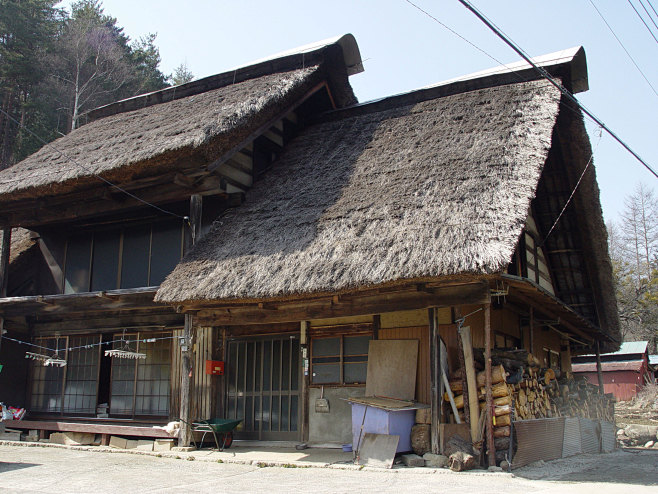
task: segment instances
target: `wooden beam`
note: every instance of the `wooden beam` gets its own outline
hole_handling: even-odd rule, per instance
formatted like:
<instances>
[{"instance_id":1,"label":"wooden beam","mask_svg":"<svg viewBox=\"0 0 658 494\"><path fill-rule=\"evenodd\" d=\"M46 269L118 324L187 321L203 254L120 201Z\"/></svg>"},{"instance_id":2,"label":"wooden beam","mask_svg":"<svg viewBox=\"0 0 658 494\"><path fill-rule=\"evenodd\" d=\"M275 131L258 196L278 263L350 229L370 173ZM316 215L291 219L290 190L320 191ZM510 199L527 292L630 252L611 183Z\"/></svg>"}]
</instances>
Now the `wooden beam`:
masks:
<instances>
[{"instance_id":1,"label":"wooden beam","mask_svg":"<svg viewBox=\"0 0 658 494\"><path fill-rule=\"evenodd\" d=\"M7 295L9 267L11 240L11 227L5 226L2 230L2 240L0 244L0 297L5 298ZM4 331L4 317L0 317L0 350L2 346L2 334Z\"/></svg>"},{"instance_id":2,"label":"wooden beam","mask_svg":"<svg viewBox=\"0 0 658 494\"><path fill-rule=\"evenodd\" d=\"M188 310L199 310L198 319L199 325L205 326L276 323L331 318L352 315L374 315L393 310L404 310L425 309L431 307L446 307L470 304L482 304L488 300L489 292L488 285L480 282L435 288L432 294L414 291L373 294L361 297L358 293L347 299L342 299L336 304L331 298L276 302L277 310L261 309L256 305L248 305L215 309L198 306L185 307ZM275 302L271 302L271 307L275 307Z\"/></svg>"}]
</instances>

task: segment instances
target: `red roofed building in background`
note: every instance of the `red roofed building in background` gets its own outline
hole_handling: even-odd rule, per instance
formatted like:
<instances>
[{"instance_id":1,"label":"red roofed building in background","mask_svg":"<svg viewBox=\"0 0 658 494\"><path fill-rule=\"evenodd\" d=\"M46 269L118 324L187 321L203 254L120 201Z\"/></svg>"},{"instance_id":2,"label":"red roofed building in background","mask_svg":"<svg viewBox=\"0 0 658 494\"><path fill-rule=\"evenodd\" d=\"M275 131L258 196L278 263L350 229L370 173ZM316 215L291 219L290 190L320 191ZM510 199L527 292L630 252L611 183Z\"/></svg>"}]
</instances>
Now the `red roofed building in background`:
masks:
<instances>
[{"instance_id":1,"label":"red roofed building in background","mask_svg":"<svg viewBox=\"0 0 658 494\"><path fill-rule=\"evenodd\" d=\"M635 342L623 342L619 351L600 355L605 393L612 393L618 401L625 401L633 399L647 382L652 382L652 378L649 372L648 363L648 341L639 341ZM572 370L575 375L584 375L593 384L598 385L598 381L595 355L585 355L572 358Z\"/></svg>"}]
</instances>

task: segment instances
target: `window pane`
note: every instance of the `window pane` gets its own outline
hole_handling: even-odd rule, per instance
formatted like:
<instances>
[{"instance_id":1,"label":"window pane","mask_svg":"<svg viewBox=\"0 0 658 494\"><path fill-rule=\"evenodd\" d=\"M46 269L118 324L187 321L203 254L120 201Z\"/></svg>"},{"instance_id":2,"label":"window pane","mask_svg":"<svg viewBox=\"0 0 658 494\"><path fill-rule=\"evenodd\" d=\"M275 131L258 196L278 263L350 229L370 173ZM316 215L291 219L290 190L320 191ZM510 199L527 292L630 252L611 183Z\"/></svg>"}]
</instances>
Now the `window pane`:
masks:
<instances>
[{"instance_id":1,"label":"window pane","mask_svg":"<svg viewBox=\"0 0 658 494\"><path fill-rule=\"evenodd\" d=\"M89 270L91 250L91 234L86 234L72 237L68 240L65 269L65 293L77 293L89 291Z\"/></svg>"},{"instance_id":2,"label":"window pane","mask_svg":"<svg viewBox=\"0 0 658 494\"><path fill-rule=\"evenodd\" d=\"M149 286L158 286L174 268L180 260L181 256L182 242L182 229L180 223L176 222L154 224L153 228L151 258L151 269Z\"/></svg>"},{"instance_id":3,"label":"window pane","mask_svg":"<svg viewBox=\"0 0 658 494\"><path fill-rule=\"evenodd\" d=\"M117 284L119 249L119 233L117 230L108 232L97 232L94 236L93 258L92 265L92 272L91 291L108 290L117 289Z\"/></svg>"},{"instance_id":4,"label":"window pane","mask_svg":"<svg viewBox=\"0 0 658 494\"><path fill-rule=\"evenodd\" d=\"M124 233L122 262L121 279L121 288L132 288L148 286L148 275L150 247L150 226L141 226L141 227L126 229Z\"/></svg>"},{"instance_id":5,"label":"window pane","mask_svg":"<svg viewBox=\"0 0 658 494\"><path fill-rule=\"evenodd\" d=\"M94 414L96 408L98 367L99 361L99 350L97 346L89 348L78 348L69 352L66 370L66 382L64 396L64 413L75 413ZM68 346L75 347L98 344L100 340L98 336L85 336L83 337L70 337Z\"/></svg>"},{"instance_id":6,"label":"window pane","mask_svg":"<svg viewBox=\"0 0 658 494\"><path fill-rule=\"evenodd\" d=\"M340 383L340 366L339 362L334 364L329 364L313 365L312 376L312 383L320 384L325 383Z\"/></svg>"},{"instance_id":7,"label":"window pane","mask_svg":"<svg viewBox=\"0 0 658 494\"><path fill-rule=\"evenodd\" d=\"M346 363L344 366L344 384L365 383L366 381L367 367L367 363Z\"/></svg>"},{"instance_id":8,"label":"window pane","mask_svg":"<svg viewBox=\"0 0 658 494\"><path fill-rule=\"evenodd\" d=\"M340 356L340 340L339 336L334 338L317 338L313 339L312 344L313 357L324 356Z\"/></svg>"},{"instance_id":9,"label":"window pane","mask_svg":"<svg viewBox=\"0 0 658 494\"><path fill-rule=\"evenodd\" d=\"M358 336L344 336L344 356L353 355L368 355L369 343L372 338L370 335L362 335Z\"/></svg>"}]
</instances>

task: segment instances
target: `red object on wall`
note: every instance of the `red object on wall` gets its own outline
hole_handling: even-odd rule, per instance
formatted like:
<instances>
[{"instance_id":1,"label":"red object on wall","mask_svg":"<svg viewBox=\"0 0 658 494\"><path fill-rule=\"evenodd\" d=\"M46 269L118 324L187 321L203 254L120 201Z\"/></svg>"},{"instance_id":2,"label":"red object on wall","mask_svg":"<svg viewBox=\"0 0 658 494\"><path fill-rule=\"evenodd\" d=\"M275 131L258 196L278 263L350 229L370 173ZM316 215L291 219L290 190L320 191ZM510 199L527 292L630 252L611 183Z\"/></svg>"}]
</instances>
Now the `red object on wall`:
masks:
<instances>
[{"instance_id":1,"label":"red object on wall","mask_svg":"<svg viewBox=\"0 0 658 494\"><path fill-rule=\"evenodd\" d=\"M206 360L206 374L213 375L224 375L224 361L218 361Z\"/></svg>"}]
</instances>

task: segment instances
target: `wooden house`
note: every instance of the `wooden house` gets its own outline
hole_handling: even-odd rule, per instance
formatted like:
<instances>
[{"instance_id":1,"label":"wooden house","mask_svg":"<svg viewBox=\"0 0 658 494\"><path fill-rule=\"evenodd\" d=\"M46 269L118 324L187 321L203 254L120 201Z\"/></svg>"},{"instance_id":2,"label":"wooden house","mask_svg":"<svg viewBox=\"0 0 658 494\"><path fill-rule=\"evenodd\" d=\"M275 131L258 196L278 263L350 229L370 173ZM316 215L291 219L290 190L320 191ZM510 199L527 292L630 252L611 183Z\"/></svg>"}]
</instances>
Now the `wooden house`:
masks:
<instances>
[{"instance_id":1,"label":"wooden house","mask_svg":"<svg viewBox=\"0 0 658 494\"><path fill-rule=\"evenodd\" d=\"M602 376L605 392L613 394L618 401L625 401L633 399L642 388L648 383L653 382L653 377L648 354L648 341L637 341L633 342L623 342L617 351L600 355ZM598 385L596 355L581 355L573 358L572 369L574 374L586 377L592 383Z\"/></svg>"},{"instance_id":2,"label":"wooden house","mask_svg":"<svg viewBox=\"0 0 658 494\"><path fill-rule=\"evenodd\" d=\"M0 313L9 332L59 352L69 363L63 368L32 366L26 401L32 419L136 425L181 418L237 417L243 419L241 438L300 441L318 444L350 442L350 406L342 399L364 395L370 340L418 340L415 401L431 406L433 449L437 450L439 425L449 420L441 404L439 361L443 340L451 373L459 367L458 325L471 327L472 347L483 348L487 370L491 348L526 348L546 366L569 373L572 353L616 350L620 338L606 234L588 139L580 111L525 64L492 70L373 102L357 104L347 78L363 69L355 40L350 34L192 83L116 103L90 112L88 123L0 174L0 205L5 226L29 228L42 258L27 293L0 299ZM576 93L588 89L584 50L579 47L536 60L568 89ZM129 362L104 356L105 349L124 347L126 338L147 358ZM224 376L206 374L206 361L225 361ZM329 401L330 409L318 412L314 404L319 397ZM97 405L107 403L109 417L97 419ZM486 371L485 388L491 404L491 374ZM182 444L190 440L183 428Z\"/></svg>"}]
</instances>

